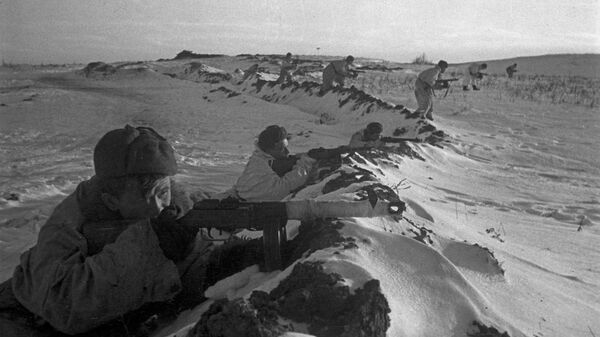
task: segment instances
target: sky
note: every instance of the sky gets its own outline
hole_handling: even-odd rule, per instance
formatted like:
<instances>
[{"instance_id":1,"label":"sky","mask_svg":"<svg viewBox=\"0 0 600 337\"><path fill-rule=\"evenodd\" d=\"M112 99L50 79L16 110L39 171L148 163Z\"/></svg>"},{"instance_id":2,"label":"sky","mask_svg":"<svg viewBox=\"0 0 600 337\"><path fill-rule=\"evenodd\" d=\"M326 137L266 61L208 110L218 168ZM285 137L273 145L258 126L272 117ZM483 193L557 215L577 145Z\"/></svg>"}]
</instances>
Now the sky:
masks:
<instances>
[{"instance_id":1,"label":"sky","mask_svg":"<svg viewBox=\"0 0 600 337\"><path fill-rule=\"evenodd\" d=\"M278 54L325 55L369 57L408 63L424 52L430 61L444 59L452 63L560 53L600 53L600 0L463 0L244 0L0 0L0 57L7 63L76 63L151 60L174 57L180 51L234 55L241 54Z\"/></svg>"}]
</instances>

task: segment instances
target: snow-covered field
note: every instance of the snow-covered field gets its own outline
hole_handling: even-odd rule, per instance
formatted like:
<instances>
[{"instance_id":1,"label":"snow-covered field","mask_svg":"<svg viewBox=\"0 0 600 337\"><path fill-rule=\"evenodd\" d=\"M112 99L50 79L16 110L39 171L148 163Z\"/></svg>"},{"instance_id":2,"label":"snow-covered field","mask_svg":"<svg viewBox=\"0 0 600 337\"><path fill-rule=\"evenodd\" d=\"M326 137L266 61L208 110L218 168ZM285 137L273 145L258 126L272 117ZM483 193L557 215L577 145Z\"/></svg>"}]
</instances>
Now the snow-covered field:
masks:
<instances>
[{"instance_id":1,"label":"snow-covered field","mask_svg":"<svg viewBox=\"0 0 600 337\"><path fill-rule=\"evenodd\" d=\"M434 137L427 142L410 144L415 156L374 151L350 156L342 169L347 173L360 168L371 173L371 182L383 184L396 192L408 206L403 218L343 218L342 235L356 238L355 248L340 250L327 247L301 259L305 261L324 261L325 270L340 274L353 292L371 279L377 279L391 310L388 336L466 336L474 320L516 336L600 336L600 125L600 112L597 107L533 101L505 96L500 85L465 94L456 87L448 97L435 99L434 123L428 124L410 117L416 103L409 89L393 100L408 105L408 110L373 98L358 90L333 91L320 98L314 85L275 85L259 80L268 76L251 76L242 82L236 68L246 69L257 60L228 57L213 59L117 64L114 72L82 74L80 68L0 68L0 214L0 282L9 278L21 252L35 244L37 232L56 204L82 180L93 175L92 150L101 134L126 124L151 126L169 139L177 150L180 169L177 179L193 189L220 192L232 186L253 150L254 137L269 124L282 124L294 136L289 143L292 152L347 144L352 133L374 120L384 124L384 134L426 138L440 130L448 136L442 141ZM247 296L254 289L270 291L292 272L293 265L281 272L261 273L254 266L210 288L206 295L211 298ZM210 305L211 301L183 314L156 336L187 331ZM354 193L366 183L356 183L345 189L324 194L324 181L300 191L294 198L342 198L341 193ZM219 68L232 75L231 79L215 76Z\"/></svg>"}]
</instances>

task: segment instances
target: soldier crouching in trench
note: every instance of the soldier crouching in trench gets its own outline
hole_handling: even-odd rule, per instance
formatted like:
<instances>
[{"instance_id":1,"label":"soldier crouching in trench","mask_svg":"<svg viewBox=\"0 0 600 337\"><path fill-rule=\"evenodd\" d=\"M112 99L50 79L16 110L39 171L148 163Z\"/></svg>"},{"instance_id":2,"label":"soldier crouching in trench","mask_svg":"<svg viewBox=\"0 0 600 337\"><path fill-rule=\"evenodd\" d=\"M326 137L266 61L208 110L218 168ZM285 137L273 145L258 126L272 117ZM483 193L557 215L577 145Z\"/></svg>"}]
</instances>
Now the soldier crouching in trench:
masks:
<instances>
[{"instance_id":1,"label":"soldier crouching in trench","mask_svg":"<svg viewBox=\"0 0 600 337\"><path fill-rule=\"evenodd\" d=\"M204 289L228 271L214 267L227 258L225 249L215 249L211 243L196 239L198 227L179 225L176 221L192 207L193 201L172 179L177 170L173 147L152 128L128 126L113 130L103 136L94 149L95 176L79 184L76 190L58 205L40 231L36 245L22 255L11 279L0 285L0 329L2 336L58 336L82 334L89 336L126 336L143 334L142 323L158 311L177 310L203 301ZM227 265L231 274L257 262L246 256ZM98 228L109 228L108 234Z\"/></svg>"}]
</instances>

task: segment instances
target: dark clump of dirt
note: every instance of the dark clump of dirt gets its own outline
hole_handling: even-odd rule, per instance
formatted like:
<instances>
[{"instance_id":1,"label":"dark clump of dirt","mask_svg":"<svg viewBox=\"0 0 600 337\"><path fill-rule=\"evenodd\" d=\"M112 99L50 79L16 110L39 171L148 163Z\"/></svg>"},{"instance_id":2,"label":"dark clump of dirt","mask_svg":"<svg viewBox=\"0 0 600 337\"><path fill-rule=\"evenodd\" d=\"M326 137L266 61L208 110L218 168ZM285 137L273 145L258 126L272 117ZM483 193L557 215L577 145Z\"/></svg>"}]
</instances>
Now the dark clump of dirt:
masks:
<instances>
[{"instance_id":1,"label":"dark clump of dirt","mask_svg":"<svg viewBox=\"0 0 600 337\"><path fill-rule=\"evenodd\" d=\"M303 81L305 82L299 83L296 85L291 89L291 93L301 89L308 93L310 97L312 94L313 96L313 91L317 91L320 89L321 85L320 83L308 81Z\"/></svg>"},{"instance_id":2,"label":"dark clump of dirt","mask_svg":"<svg viewBox=\"0 0 600 337\"><path fill-rule=\"evenodd\" d=\"M86 77L90 76L93 73L100 73L104 75L108 75L113 74L116 72L117 68L111 65L107 64L103 62L91 62L82 70Z\"/></svg>"},{"instance_id":3,"label":"dark clump of dirt","mask_svg":"<svg viewBox=\"0 0 600 337\"><path fill-rule=\"evenodd\" d=\"M431 235L435 233L434 232L426 227L417 225L416 223L406 218L404 218L407 222L411 224L414 228L409 228L408 231L409 232L413 234L412 238L426 245L432 245L434 242L431 237Z\"/></svg>"},{"instance_id":4,"label":"dark clump of dirt","mask_svg":"<svg viewBox=\"0 0 600 337\"><path fill-rule=\"evenodd\" d=\"M375 97L368 94L363 91L353 86L349 88L332 88L333 92L346 93L350 93L347 97L339 102L339 106L340 108L347 104L351 102L354 104L352 109L355 109L364 104L371 104L364 113L366 114L370 113L374 107L379 107L383 109L390 110L395 110L402 114L407 114L405 115L409 116L413 113L401 105L394 105Z\"/></svg>"},{"instance_id":5,"label":"dark clump of dirt","mask_svg":"<svg viewBox=\"0 0 600 337\"><path fill-rule=\"evenodd\" d=\"M358 200L365 200L371 196L377 197L377 200L394 201L400 201L400 199L396 192L392 190L393 189L388 186L380 183L376 183L371 185L365 186L355 192L360 199Z\"/></svg>"},{"instance_id":6,"label":"dark clump of dirt","mask_svg":"<svg viewBox=\"0 0 600 337\"><path fill-rule=\"evenodd\" d=\"M260 79L257 79L256 83L252 85L256 87L256 92L259 93L262 89L264 86L264 85L268 84L268 81Z\"/></svg>"},{"instance_id":7,"label":"dark clump of dirt","mask_svg":"<svg viewBox=\"0 0 600 337\"><path fill-rule=\"evenodd\" d=\"M231 337L245 336L250 337L277 337L292 328L278 324L276 312L271 309L272 301L264 299L269 295L263 292L254 292L248 301L241 298L230 301L225 299L217 301L211 305L209 309L203 314L200 320L188 334L187 337L201 337L208 336Z\"/></svg>"},{"instance_id":8,"label":"dark clump of dirt","mask_svg":"<svg viewBox=\"0 0 600 337\"><path fill-rule=\"evenodd\" d=\"M325 194L344 188L352 184L367 181L373 181L375 180L373 175L370 171L356 167L357 172L348 173L340 170L340 176L330 180L324 185L322 189L322 193Z\"/></svg>"},{"instance_id":9,"label":"dark clump of dirt","mask_svg":"<svg viewBox=\"0 0 600 337\"><path fill-rule=\"evenodd\" d=\"M397 146L392 146L388 147L389 151L411 159L418 159L422 161L426 160L407 143L409 142L405 142L403 143L398 143Z\"/></svg>"},{"instance_id":10,"label":"dark clump of dirt","mask_svg":"<svg viewBox=\"0 0 600 337\"><path fill-rule=\"evenodd\" d=\"M183 59L202 58L213 58L226 56L222 54L201 54L193 53L192 51L184 50L180 52L172 59L175 60Z\"/></svg>"},{"instance_id":11,"label":"dark clump of dirt","mask_svg":"<svg viewBox=\"0 0 600 337\"><path fill-rule=\"evenodd\" d=\"M471 333L467 333L467 336L472 337L510 337L510 335L506 332L500 333L496 328L492 327L488 327L476 321L473 321L473 325L477 327L479 331L477 332Z\"/></svg>"},{"instance_id":12,"label":"dark clump of dirt","mask_svg":"<svg viewBox=\"0 0 600 337\"><path fill-rule=\"evenodd\" d=\"M223 86L220 87L209 91L211 93L220 91L226 93L228 98L234 97L240 95L241 95L241 93L227 88Z\"/></svg>"},{"instance_id":13,"label":"dark clump of dirt","mask_svg":"<svg viewBox=\"0 0 600 337\"><path fill-rule=\"evenodd\" d=\"M381 292L379 280L370 280L352 294L350 288L342 284L342 277L338 274L326 272L320 262L303 262L296 265L289 276L280 283L278 287L269 293L254 291L248 300L238 299L233 301L221 300L214 303L187 336L277 336L286 331L295 331L293 324L280 324L278 318L290 319L306 326L310 334L326 337L384 337L390 325L389 304Z\"/></svg>"},{"instance_id":14,"label":"dark clump of dirt","mask_svg":"<svg viewBox=\"0 0 600 337\"><path fill-rule=\"evenodd\" d=\"M505 275L505 271L502 267L502 263L499 262L492 251L488 248L475 243L473 246L483 250L487 255L487 259L488 263L492 265L500 274Z\"/></svg>"},{"instance_id":15,"label":"dark clump of dirt","mask_svg":"<svg viewBox=\"0 0 600 337\"><path fill-rule=\"evenodd\" d=\"M346 336L384 336L390 325L389 313L391 312L387 301L381 292L378 280L370 280L352 295L349 286L341 285L342 277L337 274L327 274L320 263L306 262L295 266L291 274L284 280L269 295L277 302L281 316L300 322L308 324L309 333L319 336Z\"/></svg>"},{"instance_id":16,"label":"dark clump of dirt","mask_svg":"<svg viewBox=\"0 0 600 337\"><path fill-rule=\"evenodd\" d=\"M342 222L329 220L303 221L299 228L299 234L291 241L287 243L285 249L284 263L287 267L297 260L316 251L331 247L339 247L342 249L347 249L356 248L355 239L351 237L344 237L338 232L343 226Z\"/></svg>"}]
</instances>

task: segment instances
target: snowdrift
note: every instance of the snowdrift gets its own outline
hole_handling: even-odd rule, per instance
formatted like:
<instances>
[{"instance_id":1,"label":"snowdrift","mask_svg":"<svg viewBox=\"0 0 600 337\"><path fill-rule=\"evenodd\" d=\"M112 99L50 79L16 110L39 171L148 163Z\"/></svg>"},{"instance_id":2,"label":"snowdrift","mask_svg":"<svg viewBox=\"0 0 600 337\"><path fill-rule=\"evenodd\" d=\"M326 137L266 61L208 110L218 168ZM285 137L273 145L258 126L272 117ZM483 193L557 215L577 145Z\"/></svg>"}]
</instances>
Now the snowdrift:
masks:
<instances>
[{"instance_id":1,"label":"snowdrift","mask_svg":"<svg viewBox=\"0 0 600 337\"><path fill-rule=\"evenodd\" d=\"M404 215L373 219L345 218L289 224L290 240L285 248L283 270L269 273L260 272L260 253L256 264L217 282L204 293L209 300L179 317L177 321L155 334L155 336L202 336L211 335L234 336L242 335L273 336L294 332L318 336L477 336L520 336L520 332L497 313L480 291L463 276L457 266L503 283L504 272L492 253L484 247L454 240L442 229L436 226L432 217L417 203L409 199L403 200L399 187L403 179L399 169L409 160L425 160L421 145L402 145L387 149L355 152L345 157L341 166L322 180L290 195L288 199L340 200L357 201L375 197L384 201L404 201L408 208ZM210 92L223 92L223 100L240 95L250 95L269 102L291 106L318 117L323 124L363 124L375 118L386 120L386 127L392 127L394 136L419 139L430 144L441 145L446 134L404 106L390 104L354 88L336 88L319 96L320 85L315 82L276 84L276 75L256 71L258 67L234 77L222 70L196 62L169 61L148 63L153 71L176 79L217 84ZM106 67L101 67L102 72L113 72Z\"/></svg>"},{"instance_id":2,"label":"snowdrift","mask_svg":"<svg viewBox=\"0 0 600 337\"><path fill-rule=\"evenodd\" d=\"M428 121L419 118L419 114L401 105L397 105L386 102L354 87L346 88L335 87L323 95L319 95L320 83L310 81L285 83L277 83L278 75L266 72L256 63L241 74L236 72L232 75L223 70L196 62L169 61L148 63L150 67L156 71L174 78L222 85L213 91L222 91L229 97L245 94L259 98L268 102L295 107L302 111L317 116L320 124L357 123L364 123L368 120L386 116L387 120L394 122L388 126L396 137L417 138L435 145L444 139L445 134Z\"/></svg>"},{"instance_id":3,"label":"snowdrift","mask_svg":"<svg viewBox=\"0 0 600 337\"><path fill-rule=\"evenodd\" d=\"M283 123L295 132L292 150L306 150L315 146L333 147L345 143L351 134L373 120L383 123L386 135L421 138L424 142L403 144L380 151L363 151L346 156L340 168L322 180L291 195L291 199L352 200L376 196L377 200L402 200L408 208L402 216L372 219L341 218L315 222L288 222L289 237L283 270L261 273L260 256L245 255L252 263L211 276L213 285L203 293L210 299L184 313L153 336L219 333L237 335L332 336L520 336L588 336L598 330L598 231L597 164L590 149L595 114L571 106L565 115L565 106L497 101L492 90L467 95L457 101L445 100L444 108L434 122L419 120L410 109L386 103L353 88L337 88L319 97L319 84L310 82L278 84L268 59L221 58L136 62L89 65L85 72L35 70L29 75L17 72L2 80L2 144L7 164L2 170L4 186L0 194L0 210L4 220L0 225L0 271L7 279L21 252L33 245L40 227L60 200L80 181L92 175L91 150L102 132L128 123L153 126L175 143L183 173L177 176L191 187L227 189L245 164L256 133L268 123ZM310 75L318 81L320 74L315 66ZM240 248L256 241L240 240ZM258 61L252 72L242 71Z\"/></svg>"},{"instance_id":4,"label":"snowdrift","mask_svg":"<svg viewBox=\"0 0 600 337\"><path fill-rule=\"evenodd\" d=\"M419 118L419 114L401 105L395 105L381 100L354 87L346 88L336 87L322 95L319 94L320 84L315 82L306 81L301 83L296 82L281 84L276 82L273 75L258 72L249 76L239 84L240 92L258 97L269 102L293 106L305 112L319 116L321 123L328 124L334 124L342 122L363 121L371 116L385 114L393 117L395 121L393 135L395 136L424 139L434 134L440 136L444 134L439 131L435 134L436 129L433 125Z\"/></svg>"},{"instance_id":5,"label":"snowdrift","mask_svg":"<svg viewBox=\"0 0 600 337\"><path fill-rule=\"evenodd\" d=\"M302 222L297 231L291 230L298 224L288 223L289 233L298 233L285 245L284 270L263 274L254 266L218 282L204 293L210 300L180 318L178 322L156 335L187 336L239 336L278 336L289 331L318 336L507 336L521 336L519 332L495 312L493 306L461 273L454 264L458 264L484 276L503 282L503 271L491 252L479 246L455 241L437 233L437 227L409 200L406 214L371 219L361 218L341 218L324 221ZM293 200L363 200L376 196L378 201L402 201L402 193L389 182L402 180L397 166L410 159L407 151L386 151L372 150L354 153L345 157L341 167L318 183L308 186L287 198Z\"/></svg>"}]
</instances>

